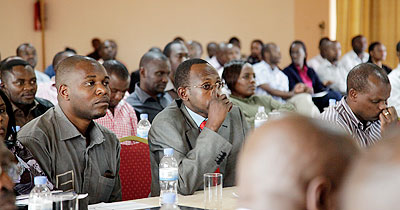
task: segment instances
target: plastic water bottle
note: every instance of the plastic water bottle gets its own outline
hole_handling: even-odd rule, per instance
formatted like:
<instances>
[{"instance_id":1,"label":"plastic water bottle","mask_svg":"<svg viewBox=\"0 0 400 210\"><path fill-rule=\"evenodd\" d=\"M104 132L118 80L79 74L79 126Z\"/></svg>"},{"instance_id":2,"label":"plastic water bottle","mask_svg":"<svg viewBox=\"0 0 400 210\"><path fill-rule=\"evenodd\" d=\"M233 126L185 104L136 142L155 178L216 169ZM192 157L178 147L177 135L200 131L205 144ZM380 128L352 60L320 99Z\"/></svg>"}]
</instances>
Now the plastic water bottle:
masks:
<instances>
[{"instance_id":1,"label":"plastic water bottle","mask_svg":"<svg viewBox=\"0 0 400 210\"><path fill-rule=\"evenodd\" d=\"M35 177L34 178L34 182L35 186L31 191L29 195L29 201L28 210L52 210L52 203L53 205L52 197L50 189L46 186L47 181L47 177L43 176L37 176Z\"/></svg>"},{"instance_id":2,"label":"plastic water bottle","mask_svg":"<svg viewBox=\"0 0 400 210\"><path fill-rule=\"evenodd\" d=\"M138 124L137 131L137 136L146 139L148 139L148 134L151 127L151 125L148 119L148 114L140 114L140 120Z\"/></svg>"},{"instance_id":3,"label":"plastic water bottle","mask_svg":"<svg viewBox=\"0 0 400 210\"><path fill-rule=\"evenodd\" d=\"M266 113L265 114L265 110L264 106L259 106L258 109L258 111L256 115L255 116L254 124L254 128L258 128L259 127L268 120L268 117Z\"/></svg>"},{"instance_id":4,"label":"plastic water bottle","mask_svg":"<svg viewBox=\"0 0 400 210\"><path fill-rule=\"evenodd\" d=\"M178 166L177 162L173 156L173 152L174 152L172 148L167 148L165 149L164 150L164 156L161 160L159 165L159 169L160 191L160 204L163 204L163 198L164 194L171 193L175 195L175 204L177 204L177 199L178 201L177 195L178 173Z\"/></svg>"},{"instance_id":5,"label":"plastic water bottle","mask_svg":"<svg viewBox=\"0 0 400 210\"><path fill-rule=\"evenodd\" d=\"M176 204L176 194L172 193L165 193L162 201L163 205L161 206L160 210L180 210L180 209Z\"/></svg>"},{"instance_id":6,"label":"plastic water bottle","mask_svg":"<svg viewBox=\"0 0 400 210\"><path fill-rule=\"evenodd\" d=\"M336 100L334 99L329 99L329 107L334 107L336 104Z\"/></svg>"}]
</instances>

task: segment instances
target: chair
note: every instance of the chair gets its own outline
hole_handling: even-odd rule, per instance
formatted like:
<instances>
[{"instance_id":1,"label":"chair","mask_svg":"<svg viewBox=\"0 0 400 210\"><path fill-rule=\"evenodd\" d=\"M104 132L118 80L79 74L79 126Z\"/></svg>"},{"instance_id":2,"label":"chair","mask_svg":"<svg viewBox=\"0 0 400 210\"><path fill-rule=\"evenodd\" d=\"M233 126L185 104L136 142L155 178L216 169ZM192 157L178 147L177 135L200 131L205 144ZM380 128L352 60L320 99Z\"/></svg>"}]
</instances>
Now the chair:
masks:
<instances>
[{"instance_id":1,"label":"chair","mask_svg":"<svg viewBox=\"0 0 400 210\"><path fill-rule=\"evenodd\" d=\"M151 170L149 148L147 140L136 136L129 136L129 137L120 138L120 142L129 141L134 141L138 143L131 145L125 145L121 144L120 161L120 173L122 196L122 200L130 200L144 198L148 197L151 189Z\"/></svg>"}]
</instances>

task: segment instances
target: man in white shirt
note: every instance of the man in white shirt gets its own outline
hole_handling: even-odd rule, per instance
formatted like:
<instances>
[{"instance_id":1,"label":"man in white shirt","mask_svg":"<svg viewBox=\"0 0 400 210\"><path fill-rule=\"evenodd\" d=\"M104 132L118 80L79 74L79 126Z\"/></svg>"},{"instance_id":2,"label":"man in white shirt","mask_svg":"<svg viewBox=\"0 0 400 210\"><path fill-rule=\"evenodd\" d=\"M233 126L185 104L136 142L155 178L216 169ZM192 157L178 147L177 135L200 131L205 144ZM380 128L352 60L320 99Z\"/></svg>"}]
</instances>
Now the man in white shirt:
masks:
<instances>
[{"instance_id":1,"label":"man in white shirt","mask_svg":"<svg viewBox=\"0 0 400 210\"><path fill-rule=\"evenodd\" d=\"M392 72L388 75L390 82L392 89L391 87L391 92L390 96L388 100L388 104L391 106L394 106L397 112L400 113L399 110L400 112L400 63L399 63L397 67L391 71ZM400 42L398 42L396 46L397 56L400 62L400 43Z\"/></svg>"},{"instance_id":2,"label":"man in white shirt","mask_svg":"<svg viewBox=\"0 0 400 210\"><path fill-rule=\"evenodd\" d=\"M348 73L352 68L361 63L365 63L368 61L369 55L365 50L366 50L367 46L367 41L365 37L361 35L359 35L352 38L352 48L354 49L348 52L343 56L339 62L339 63L346 69Z\"/></svg>"},{"instance_id":3,"label":"man in white shirt","mask_svg":"<svg viewBox=\"0 0 400 210\"><path fill-rule=\"evenodd\" d=\"M327 57L325 56L328 42L329 40L330 42L329 38L325 37L322 37L319 42L319 46L320 54L319 54L316 56L307 61L307 65L315 70L319 68L320 64L324 62L322 61Z\"/></svg>"},{"instance_id":4,"label":"man in white shirt","mask_svg":"<svg viewBox=\"0 0 400 210\"><path fill-rule=\"evenodd\" d=\"M38 56L37 58L37 53L35 48L32 44L28 43L24 43L20 45L19 45L16 51L17 56L21 57L22 58L28 62L31 65L35 72L36 80L37 84L38 84L51 81L50 80L50 77L41 71L40 71L35 68L37 64Z\"/></svg>"},{"instance_id":5,"label":"man in white shirt","mask_svg":"<svg viewBox=\"0 0 400 210\"><path fill-rule=\"evenodd\" d=\"M339 42L335 41L329 41L327 49L326 58L320 66L319 68L315 70L320 79L326 87L327 85L334 90L341 92L342 94L346 93L346 79L348 73L343 66L341 66L338 62L341 52L341 46Z\"/></svg>"},{"instance_id":6,"label":"man in white shirt","mask_svg":"<svg viewBox=\"0 0 400 210\"><path fill-rule=\"evenodd\" d=\"M217 71L220 76L221 77L223 70L223 68L224 64L228 62L228 55L227 57L228 51L227 53L228 49L227 44L223 42L222 42L218 44L216 55L214 56L209 60L208 61Z\"/></svg>"}]
</instances>

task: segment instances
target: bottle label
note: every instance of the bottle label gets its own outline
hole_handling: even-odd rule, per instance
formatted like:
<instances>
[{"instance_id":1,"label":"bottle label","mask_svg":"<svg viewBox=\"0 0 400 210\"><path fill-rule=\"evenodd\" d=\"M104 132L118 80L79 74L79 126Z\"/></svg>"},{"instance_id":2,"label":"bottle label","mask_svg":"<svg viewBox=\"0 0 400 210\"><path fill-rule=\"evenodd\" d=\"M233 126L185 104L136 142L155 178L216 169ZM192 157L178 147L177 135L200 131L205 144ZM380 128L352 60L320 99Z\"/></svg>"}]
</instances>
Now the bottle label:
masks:
<instances>
[{"instance_id":1,"label":"bottle label","mask_svg":"<svg viewBox=\"0 0 400 210\"><path fill-rule=\"evenodd\" d=\"M266 122L268 121L266 120L254 120L254 127L257 128L259 127Z\"/></svg>"},{"instance_id":2,"label":"bottle label","mask_svg":"<svg viewBox=\"0 0 400 210\"><path fill-rule=\"evenodd\" d=\"M137 132L137 136L145 139L148 139L148 135L149 129L145 128L144 129L142 128L139 129L138 127Z\"/></svg>"},{"instance_id":3,"label":"bottle label","mask_svg":"<svg viewBox=\"0 0 400 210\"><path fill-rule=\"evenodd\" d=\"M160 181L174 181L178 179L178 169L176 168L161 168L163 169L159 169L159 177Z\"/></svg>"}]
</instances>

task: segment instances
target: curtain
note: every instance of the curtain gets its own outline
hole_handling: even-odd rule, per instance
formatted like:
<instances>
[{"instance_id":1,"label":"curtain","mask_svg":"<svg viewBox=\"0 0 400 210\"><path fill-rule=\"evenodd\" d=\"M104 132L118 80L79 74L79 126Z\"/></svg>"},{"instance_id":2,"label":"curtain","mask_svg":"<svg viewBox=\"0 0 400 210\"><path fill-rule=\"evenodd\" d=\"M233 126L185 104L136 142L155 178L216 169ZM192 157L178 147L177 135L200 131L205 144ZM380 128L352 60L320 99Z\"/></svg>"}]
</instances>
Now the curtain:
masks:
<instances>
[{"instance_id":1,"label":"curtain","mask_svg":"<svg viewBox=\"0 0 400 210\"><path fill-rule=\"evenodd\" d=\"M390 67L393 68L397 67L398 61L396 54L396 45L399 40L400 42L400 1L396 0L337 0L337 40L342 44L342 52L343 54L352 49L351 42L352 37L361 34L365 36L369 44L375 41L379 41L385 45L387 49L387 57L384 63Z\"/></svg>"}]
</instances>

